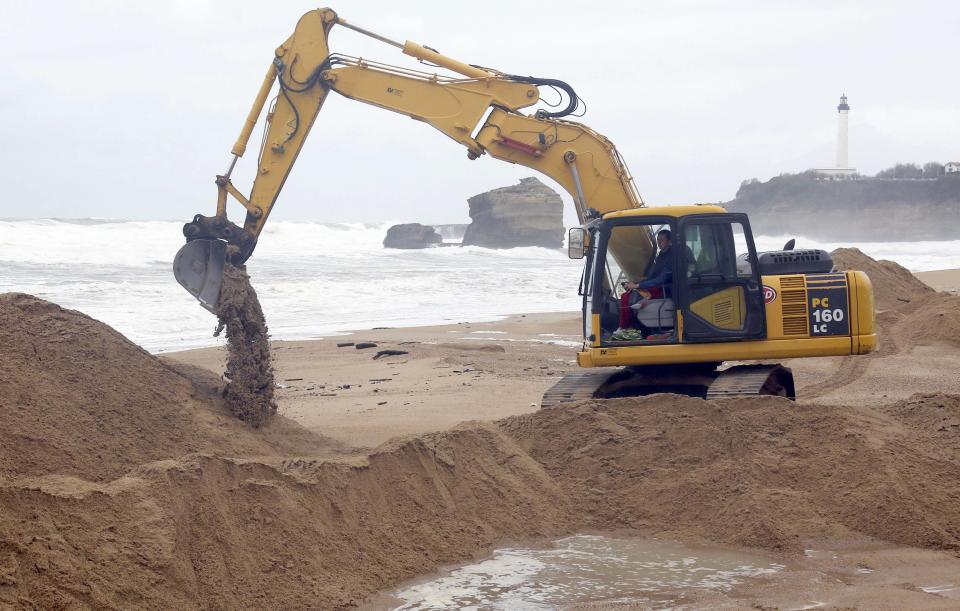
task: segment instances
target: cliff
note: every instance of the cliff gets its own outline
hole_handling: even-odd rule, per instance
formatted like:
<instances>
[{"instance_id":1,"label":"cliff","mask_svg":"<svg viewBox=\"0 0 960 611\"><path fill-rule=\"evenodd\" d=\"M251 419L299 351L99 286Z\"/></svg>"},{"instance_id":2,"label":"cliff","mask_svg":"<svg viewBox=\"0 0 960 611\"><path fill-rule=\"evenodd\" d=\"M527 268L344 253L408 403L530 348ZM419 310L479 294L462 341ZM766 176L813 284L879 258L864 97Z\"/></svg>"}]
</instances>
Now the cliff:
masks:
<instances>
[{"instance_id":1,"label":"cliff","mask_svg":"<svg viewBox=\"0 0 960 611\"><path fill-rule=\"evenodd\" d=\"M538 246L552 248L562 248L564 230L562 217L563 205L561 196L534 177L521 179L518 185L497 189L471 197L468 201L471 224L467 227L462 244L483 246L490 248L507 248L523 246Z\"/></svg>"},{"instance_id":2,"label":"cliff","mask_svg":"<svg viewBox=\"0 0 960 611\"><path fill-rule=\"evenodd\" d=\"M897 179L863 178L848 180L826 180L813 172L795 175L783 175L765 182L749 181L742 184L734 199L724 204L730 212L744 212L749 214L754 233L770 235L789 234L824 240L847 241L899 241L960 239L960 175L950 174L933 179Z\"/></svg>"}]
</instances>

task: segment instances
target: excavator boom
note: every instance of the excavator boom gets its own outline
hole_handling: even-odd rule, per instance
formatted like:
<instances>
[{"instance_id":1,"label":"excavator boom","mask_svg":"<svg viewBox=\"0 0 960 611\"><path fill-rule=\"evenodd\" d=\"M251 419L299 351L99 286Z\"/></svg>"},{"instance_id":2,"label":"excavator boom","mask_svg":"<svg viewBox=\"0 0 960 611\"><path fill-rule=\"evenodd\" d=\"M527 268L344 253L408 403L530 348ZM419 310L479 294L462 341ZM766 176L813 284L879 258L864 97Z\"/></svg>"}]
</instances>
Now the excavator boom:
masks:
<instances>
[{"instance_id":1,"label":"excavator boom","mask_svg":"<svg viewBox=\"0 0 960 611\"><path fill-rule=\"evenodd\" d=\"M178 281L206 307L214 312L225 260L239 266L249 258L329 91L427 123L467 149L468 158L477 159L485 155L532 168L554 179L572 196L581 222L595 215L644 206L627 168L611 141L582 124L561 118L576 111L578 100L572 87L559 80L511 75L461 62L415 42L400 43L345 21L330 9L316 9L302 16L292 36L278 47L233 149L228 171L216 178L218 193L216 213L212 216L197 215L183 227L187 243L178 254L173 270ZM399 67L329 52L328 35L336 24L378 39L427 64L459 74L451 76ZM239 158L245 154L248 142L275 86L278 94L267 111L265 138L258 153L256 177L248 197L233 185L230 176ZM653 240L639 228L634 232L626 232L609 248L629 273L642 274L653 254ZM541 109L530 115L520 112L540 102L539 86L559 87L567 93L567 107L553 113ZM242 227L227 218L227 200L239 202L246 211Z\"/></svg>"}]
</instances>

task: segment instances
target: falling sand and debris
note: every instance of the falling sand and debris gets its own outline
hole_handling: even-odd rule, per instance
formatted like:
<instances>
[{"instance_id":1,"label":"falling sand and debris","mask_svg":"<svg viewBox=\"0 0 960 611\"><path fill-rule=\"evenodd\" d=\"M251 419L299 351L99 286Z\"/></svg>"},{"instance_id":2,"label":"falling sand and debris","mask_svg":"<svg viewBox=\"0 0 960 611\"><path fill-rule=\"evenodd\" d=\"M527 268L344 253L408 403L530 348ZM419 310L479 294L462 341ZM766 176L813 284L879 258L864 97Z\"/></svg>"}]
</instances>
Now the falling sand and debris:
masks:
<instances>
[{"instance_id":1,"label":"falling sand and debris","mask_svg":"<svg viewBox=\"0 0 960 611\"><path fill-rule=\"evenodd\" d=\"M225 375L228 381L224 389L224 395L233 413L240 419L255 427L260 427L277 412L277 406L274 397L274 379L267 326L263 312L256 293L244 268L227 263L224 268L217 310L219 323L215 336L225 329L228 349L227 365Z\"/></svg>"}]
</instances>

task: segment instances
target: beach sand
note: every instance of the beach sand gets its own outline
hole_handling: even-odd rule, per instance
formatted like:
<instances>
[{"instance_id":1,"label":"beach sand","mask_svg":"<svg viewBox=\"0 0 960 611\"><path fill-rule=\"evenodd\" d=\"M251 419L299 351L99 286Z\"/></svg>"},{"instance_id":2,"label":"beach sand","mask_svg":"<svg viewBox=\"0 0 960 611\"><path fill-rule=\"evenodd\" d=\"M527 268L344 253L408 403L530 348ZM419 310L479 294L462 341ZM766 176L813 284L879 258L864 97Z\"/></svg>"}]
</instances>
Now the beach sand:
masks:
<instances>
[{"instance_id":1,"label":"beach sand","mask_svg":"<svg viewBox=\"0 0 960 611\"><path fill-rule=\"evenodd\" d=\"M469 323L440 326L356 331L343 336L307 341L273 342L274 367L279 388L276 394L281 414L314 431L358 447L371 448L396 436L442 431L467 420L493 420L538 410L541 394L567 372L576 369L575 355L582 340L579 313L516 315L497 322ZM218 347L167 354L162 359L201 367L212 372L223 372L226 351ZM374 358L381 349L403 351L407 354ZM357 349L354 344L374 342L376 347Z\"/></svg>"},{"instance_id":2,"label":"beach sand","mask_svg":"<svg viewBox=\"0 0 960 611\"><path fill-rule=\"evenodd\" d=\"M954 294L960 293L960 269L949 269L945 270L941 270L922 272L917 272L915 275L926 284L937 290Z\"/></svg>"},{"instance_id":3,"label":"beach sand","mask_svg":"<svg viewBox=\"0 0 960 611\"><path fill-rule=\"evenodd\" d=\"M29 296L9 294L0 297L0 408L6 423L0 434L0 606L154 608L159 607L348 608L371 602L370 596L438 568L481 558L495 546L521 541L541 542L575 532L631 534L761 551L786 566L778 574L751 578L728 592L689 591L681 602L694 607L842 607L939 608L960 606L960 318L960 298L931 290L900 269L849 252L838 258L869 271L878 295L880 350L864 357L792 360L800 401L762 398L709 402L672 395L596 401L539 411L540 394L572 369L581 336L579 313L518 315L500 321L402 329L376 329L309 341L273 343L278 416L258 430L234 419L221 397L225 350L207 348L152 357L102 323ZM960 270L938 273L947 286L960 286ZM635 608L628 600L575 608ZM382 350L406 352L374 358Z\"/></svg>"},{"instance_id":4,"label":"beach sand","mask_svg":"<svg viewBox=\"0 0 960 611\"><path fill-rule=\"evenodd\" d=\"M441 431L467 420L493 420L538 410L541 394L567 373L578 369L575 357L582 339L580 312L512 315L500 321L409 328L364 330L317 340L273 343L280 412L303 426L352 445L371 448L394 436ZM918 392L960 393L960 350L944 350L939 342L917 343L911 336L898 342L891 325L904 316L886 312L877 323L887 331L877 353L864 358L832 357L784 361L794 371L800 397L807 402L863 405L905 399ZM225 351L222 347L170 353L162 358L192 365L217 373L224 371ZM960 287L960 269L918 273L917 278L935 278L939 287ZM897 285L888 300L909 312L911 304L899 301L911 295L910 288ZM409 354L373 359L379 350L403 350ZM374 342L377 347L358 350L350 343Z\"/></svg>"}]
</instances>

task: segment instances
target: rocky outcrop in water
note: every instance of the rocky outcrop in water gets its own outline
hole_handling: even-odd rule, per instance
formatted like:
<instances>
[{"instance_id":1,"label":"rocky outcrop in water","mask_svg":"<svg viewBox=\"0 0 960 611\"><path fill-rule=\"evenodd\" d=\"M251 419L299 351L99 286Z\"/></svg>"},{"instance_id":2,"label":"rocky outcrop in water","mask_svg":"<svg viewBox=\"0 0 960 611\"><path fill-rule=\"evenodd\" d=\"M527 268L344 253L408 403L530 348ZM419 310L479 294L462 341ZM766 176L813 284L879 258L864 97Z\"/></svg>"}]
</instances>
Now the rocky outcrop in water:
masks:
<instances>
[{"instance_id":1,"label":"rocky outcrop in water","mask_svg":"<svg viewBox=\"0 0 960 611\"><path fill-rule=\"evenodd\" d=\"M443 238L433 227L416 223L394 225L390 227L383 242L384 248L409 249L419 249L434 246L442 242Z\"/></svg>"},{"instance_id":2,"label":"rocky outcrop in water","mask_svg":"<svg viewBox=\"0 0 960 611\"><path fill-rule=\"evenodd\" d=\"M563 204L560 195L536 178L523 178L518 185L496 189L469 198L469 213L472 221L466 230L462 244L496 248L508 248L526 246L537 246L551 248L561 248L563 244Z\"/></svg>"}]
</instances>

